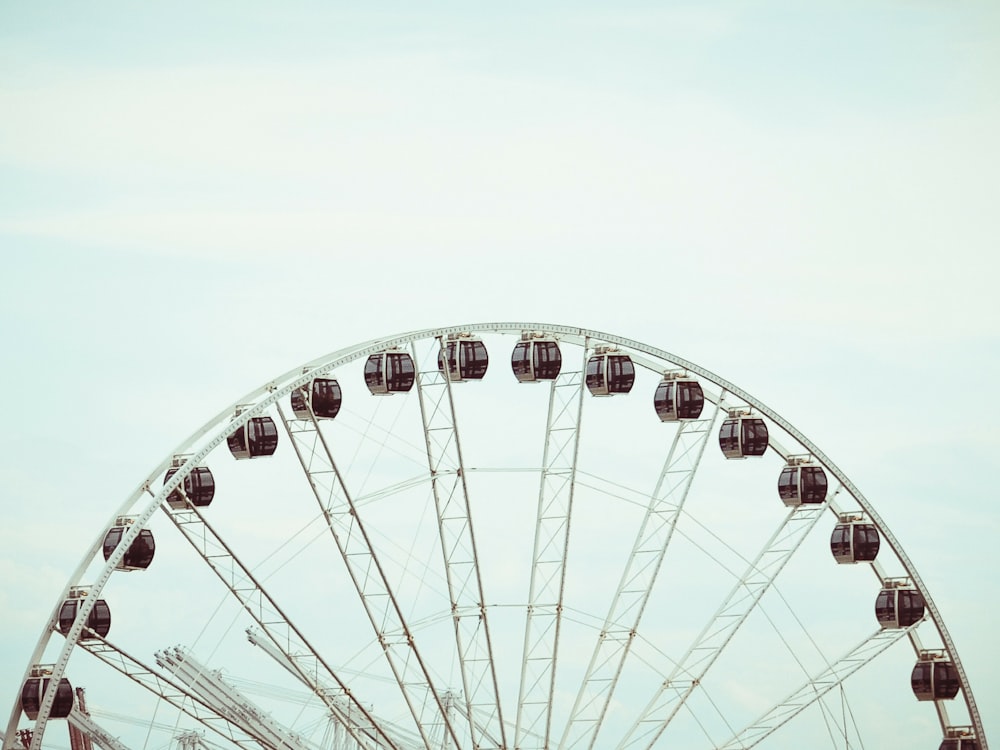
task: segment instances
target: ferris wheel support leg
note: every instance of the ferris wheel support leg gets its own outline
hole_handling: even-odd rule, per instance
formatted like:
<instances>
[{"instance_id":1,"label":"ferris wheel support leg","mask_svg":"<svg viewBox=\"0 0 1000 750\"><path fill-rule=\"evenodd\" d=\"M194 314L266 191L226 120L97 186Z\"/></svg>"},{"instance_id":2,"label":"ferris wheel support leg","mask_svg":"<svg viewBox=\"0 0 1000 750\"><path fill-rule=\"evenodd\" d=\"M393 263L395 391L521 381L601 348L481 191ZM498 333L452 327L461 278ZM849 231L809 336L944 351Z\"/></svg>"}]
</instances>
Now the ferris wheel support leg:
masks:
<instances>
[{"instance_id":1,"label":"ferris wheel support leg","mask_svg":"<svg viewBox=\"0 0 1000 750\"><path fill-rule=\"evenodd\" d=\"M560 749L582 745L593 748L629 653L681 512L713 427L724 402L720 397L711 415L705 419L681 423L678 427L655 486L607 616L602 628L560 744Z\"/></svg>"},{"instance_id":2,"label":"ferris wheel support leg","mask_svg":"<svg viewBox=\"0 0 1000 750\"><path fill-rule=\"evenodd\" d=\"M446 365L442 371L417 369L416 380L444 566L453 616L455 641L463 685L464 713L467 717L473 748L505 748L507 744L488 618L469 499L469 493L456 414L450 366ZM437 339L437 354L443 362L447 360L445 339L440 335ZM413 362L420 361L413 345ZM462 744L455 738L456 747Z\"/></svg>"}]
</instances>

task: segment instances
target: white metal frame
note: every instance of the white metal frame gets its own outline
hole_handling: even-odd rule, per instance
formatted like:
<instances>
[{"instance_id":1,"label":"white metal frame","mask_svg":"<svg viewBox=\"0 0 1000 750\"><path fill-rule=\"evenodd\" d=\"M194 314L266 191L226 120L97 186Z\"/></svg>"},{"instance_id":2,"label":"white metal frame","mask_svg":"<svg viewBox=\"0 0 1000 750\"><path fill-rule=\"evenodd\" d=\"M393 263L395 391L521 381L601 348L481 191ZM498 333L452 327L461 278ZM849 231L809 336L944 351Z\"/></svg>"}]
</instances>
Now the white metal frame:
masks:
<instances>
[{"instance_id":1,"label":"white metal frame","mask_svg":"<svg viewBox=\"0 0 1000 750\"><path fill-rule=\"evenodd\" d=\"M685 368L692 375L714 384L724 393L755 409L799 445L794 453L809 453L842 488L841 497L848 497L878 529L882 540L881 557L890 552L924 600L928 617L957 671L963 699L981 749L989 750L980 715L964 668L938 608L907 554L870 502L850 480L818 447L770 408L725 379L676 355L623 337L583 328L520 322L474 324L417 331L342 349L307 364L307 374L299 366L244 396L219 413L160 462L119 507L84 554L82 560L60 596L28 662L22 681L18 683L2 750L20 750L17 734L20 713L20 688L34 664L39 662L55 629L59 610L71 587L83 585L81 578L100 552L105 532L119 515L134 515L135 521L95 579L86 582L91 593L80 608L52 670L52 682L41 703L29 750L40 749L58 684L96 600L128 548L160 506L176 521L165 499L235 429L271 409L295 389L348 363L393 346L401 347L425 340L443 341L453 333L499 333L519 336L523 330L543 331L567 343L582 346L585 354L591 341L613 345L631 354L637 364L660 372L665 366ZM467 710L472 734L480 739L476 746L505 747L506 724L501 720L494 676L493 693L497 710L494 714L485 708L491 702L465 682L466 694L482 708ZM432 469L438 459L449 456L454 484L447 492L465 491L459 444L450 384L445 377L442 391L449 408L454 451L450 456L445 449L436 454L430 446L431 423L425 418L425 437L429 438L428 456ZM459 654L480 653L490 654L480 662L488 672L493 667L486 628L465 630L460 617L456 618L456 637ZM463 614L483 607L482 589L468 588L468 582L450 586L453 604ZM372 716L370 734L359 733L353 738L365 746L396 747L388 731L382 730ZM315 684L321 671L325 680L341 685L345 695L354 695L316 653L306 657L312 661ZM188 460L156 492L151 487L170 465L173 455L187 454ZM916 627L904 630L916 653L923 649ZM833 497L824 507L835 514L853 510ZM943 735L950 723L942 702L936 702ZM255 581L252 588L258 602L270 598ZM542 669L554 675L556 650L552 647L549 666ZM877 578L886 577L881 562L870 565ZM451 739L457 748L466 746L455 731ZM180 513L188 518L201 515L194 508ZM790 516L810 516L809 510L797 509ZM776 445L772 435L772 448L786 457L788 453ZM874 639L879 645L896 637L881 636ZM229 552L230 564L242 567L235 555ZM280 625L292 634L295 626L286 621ZM485 648L478 642L479 632L486 633ZM442 522L441 534L466 534L448 530ZM433 384L428 380L417 388L420 393ZM439 701L446 724L449 710ZM590 747L596 737L597 720L590 738ZM474 545L466 547L467 553L475 557ZM468 518L468 539L471 543L471 518ZM545 744L547 748L550 729L544 730ZM232 420L237 406L245 408ZM783 706L778 705L772 713L782 713ZM200 519L200 529L211 528ZM303 657L287 655L294 662ZM364 712L361 701L354 707ZM473 682L482 686L482 678ZM484 713L490 717L482 723Z\"/></svg>"}]
</instances>

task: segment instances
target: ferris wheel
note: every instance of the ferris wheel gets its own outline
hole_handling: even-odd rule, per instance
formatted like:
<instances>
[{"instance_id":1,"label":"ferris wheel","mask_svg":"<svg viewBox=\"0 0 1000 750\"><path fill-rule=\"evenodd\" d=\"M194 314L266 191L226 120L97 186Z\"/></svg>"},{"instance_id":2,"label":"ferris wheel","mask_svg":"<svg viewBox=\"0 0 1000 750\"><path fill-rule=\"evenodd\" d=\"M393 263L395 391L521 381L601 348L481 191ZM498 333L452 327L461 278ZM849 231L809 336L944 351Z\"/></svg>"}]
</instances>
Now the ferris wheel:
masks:
<instances>
[{"instance_id":1,"label":"ferris wheel","mask_svg":"<svg viewBox=\"0 0 1000 750\"><path fill-rule=\"evenodd\" d=\"M341 349L276 377L221 412L158 464L102 526L60 596L17 685L3 750L61 747L113 750L178 747L432 750L703 748L939 746L943 750L988 750L981 719L965 671L940 613L906 553L869 501L828 457L782 417L734 384L668 352L609 333L540 323L485 323L410 332Z\"/></svg>"}]
</instances>

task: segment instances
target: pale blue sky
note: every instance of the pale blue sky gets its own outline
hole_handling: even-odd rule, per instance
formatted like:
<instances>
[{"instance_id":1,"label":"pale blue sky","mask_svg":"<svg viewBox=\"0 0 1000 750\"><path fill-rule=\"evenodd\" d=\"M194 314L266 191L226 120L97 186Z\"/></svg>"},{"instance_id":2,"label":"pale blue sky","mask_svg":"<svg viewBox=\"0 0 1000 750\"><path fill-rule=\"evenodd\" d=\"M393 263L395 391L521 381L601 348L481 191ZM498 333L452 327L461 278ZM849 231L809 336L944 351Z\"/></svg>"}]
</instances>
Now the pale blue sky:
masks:
<instances>
[{"instance_id":1,"label":"pale blue sky","mask_svg":"<svg viewBox=\"0 0 1000 750\"><path fill-rule=\"evenodd\" d=\"M501 11L456 4L383 4L375 11L341 3L63 3L2 5L0 25L0 327L7 341L3 384L8 395L1 447L4 642L0 664L18 674L53 600L106 515L161 458L218 409L279 371L354 342L423 326L495 319L543 320L612 331L675 352L736 382L790 419L846 470L892 525L943 609L995 736L1000 692L993 600L1000 516L986 478L996 473L999 447L989 398L1000 371L1000 311L996 302L1000 107L1000 10L994 2L748 3L507 4Z\"/></svg>"}]
</instances>

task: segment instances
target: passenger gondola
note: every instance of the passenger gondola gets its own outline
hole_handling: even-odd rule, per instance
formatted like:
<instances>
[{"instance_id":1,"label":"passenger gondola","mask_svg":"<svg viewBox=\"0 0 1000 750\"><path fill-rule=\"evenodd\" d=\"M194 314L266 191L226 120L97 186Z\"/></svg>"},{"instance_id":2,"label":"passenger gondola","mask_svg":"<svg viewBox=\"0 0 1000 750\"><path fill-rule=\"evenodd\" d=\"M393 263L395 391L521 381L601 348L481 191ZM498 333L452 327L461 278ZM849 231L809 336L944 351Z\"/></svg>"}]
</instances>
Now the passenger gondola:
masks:
<instances>
[{"instance_id":1,"label":"passenger gondola","mask_svg":"<svg viewBox=\"0 0 1000 750\"><path fill-rule=\"evenodd\" d=\"M668 422L698 419L702 412L705 400L702 388L699 382L683 373L665 373L664 378L658 385L654 394L654 408L661 421Z\"/></svg>"},{"instance_id":2,"label":"passenger gondola","mask_svg":"<svg viewBox=\"0 0 1000 750\"><path fill-rule=\"evenodd\" d=\"M781 472L778 479L778 490L779 496L787 507L795 507L805 504L821 504L826 500L828 485L827 478L823 469L819 466L812 463L810 458L791 457Z\"/></svg>"},{"instance_id":3,"label":"passenger gondola","mask_svg":"<svg viewBox=\"0 0 1000 750\"><path fill-rule=\"evenodd\" d=\"M89 614L84 629L79 637L80 641L93 639L92 630L102 638L107 636L110 630L111 618L110 609L106 601L98 598ZM71 590L71 598L64 601L58 616L58 629L64 636L68 634L72 627L80 608L85 600L78 596L73 598Z\"/></svg>"},{"instance_id":4,"label":"passenger gondola","mask_svg":"<svg viewBox=\"0 0 1000 750\"><path fill-rule=\"evenodd\" d=\"M947 656L944 651L925 651L920 653L920 657L911 673L911 687L917 699L922 701L935 700L949 700L955 698L961 688L957 669Z\"/></svg>"},{"instance_id":5,"label":"passenger gondola","mask_svg":"<svg viewBox=\"0 0 1000 750\"><path fill-rule=\"evenodd\" d=\"M750 456L760 456L764 454L768 446L768 429L763 419L752 415L750 409L734 409L729 412L728 418L724 420L720 429L719 438L720 448L727 459L741 459Z\"/></svg>"},{"instance_id":6,"label":"passenger gondola","mask_svg":"<svg viewBox=\"0 0 1000 750\"><path fill-rule=\"evenodd\" d=\"M877 527L872 523L859 514L846 514L841 516L831 535L831 551L837 562L841 564L850 564L860 562L870 562L876 559L880 545L880 539Z\"/></svg>"},{"instance_id":7,"label":"passenger gondola","mask_svg":"<svg viewBox=\"0 0 1000 750\"><path fill-rule=\"evenodd\" d=\"M587 362L585 381L587 387L594 396L605 396L630 392L635 381L635 368L630 356L610 347L598 346Z\"/></svg>"},{"instance_id":8,"label":"passenger gondola","mask_svg":"<svg viewBox=\"0 0 1000 750\"><path fill-rule=\"evenodd\" d=\"M519 382L534 382L546 380L553 380L560 374L562 361L560 348L558 342L552 338L525 333L520 341L516 343L512 353L511 362L513 373Z\"/></svg>"},{"instance_id":9,"label":"passenger gondola","mask_svg":"<svg viewBox=\"0 0 1000 750\"><path fill-rule=\"evenodd\" d=\"M940 745L938 750L979 750L980 746L976 738L972 726L966 726L964 727L949 727L946 729L945 736Z\"/></svg>"},{"instance_id":10,"label":"passenger gondola","mask_svg":"<svg viewBox=\"0 0 1000 750\"><path fill-rule=\"evenodd\" d=\"M883 629L895 629L908 627L918 622L924 617L925 607L922 595L911 584L895 580L887 580L877 597L875 605L875 613L878 621Z\"/></svg>"},{"instance_id":11,"label":"passenger gondola","mask_svg":"<svg viewBox=\"0 0 1000 750\"><path fill-rule=\"evenodd\" d=\"M235 430L227 439L227 445L234 458L240 460L274 455L278 440L278 432L274 421L268 416L257 416L249 419L247 423ZM241 413L238 409L236 417Z\"/></svg>"},{"instance_id":12,"label":"passenger gondola","mask_svg":"<svg viewBox=\"0 0 1000 750\"><path fill-rule=\"evenodd\" d=\"M412 388L415 378L415 370L413 360L408 353L396 350L388 350L369 356L364 368L364 375L366 384L372 395L381 395L399 392L408 392Z\"/></svg>"},{"instance_id":13,"label":"passenger gondola","mask_svg":"<svg viewBox=\"0 0 1000 750\"><path fill-rule=\"evenodd\" d=\"M443 345L443 349L438 354L438 370L446 374L451 382L461 382L467 380L479 380L483 378L488 368L488 353L484 344L478 337L474 337L467 334L461 334L449 338ZM447 369L444 365L447 360Z\"/></svg>"},{"instance_id":14,"label":"passenger gondola","mask_svg":"<svg viewBox=\"0 0 1000 750\"><path fill-rule=\"evenodd\" d=\"M51 682L51 678L39 676L28 677L21 691L21 706L28 719L32 721L37 720L43 697ZM72 710L74 702L74 694L72 686L67 678L61 678L57 684L55 698L48 718L66 718Z\"/></svg>"},{"instance_id":15,"label":"passenger gondola","mask_svg":"<svg viewBox=\"0 0 1000 750\"><path fill-rule=\"evenodd\" d=\"M155 544L151 530L142 529L116 567L117 570L130 571L147 569L155 554ZM125 517L119 517L114 525L106 534L103 544L103 554L105 561L109 559L133 523L133 519Z\"/></svg>"},{"instance_id":16,"label":"passenger gondola","mask_svg":"<svg viewBox=\"0 0 1000 750\"><path fill-rule=\"evenodd\" d=\"M315 378L301 388L293 390L290 397L292 411L297 419L304 420L310 419L310 410L316 419L332 419L336 417L340 410L342 403L342 392L337 380L325 378Z\"/></svg>"},{"instance_id":17,"label":"passenger gondola","mask_svg":"<svg viewBox=\"0 0 1000 750\"><path fill-rule=\"evenodd\" d=\"M189 501L191 505L201 507L207 506L212 502L215 492L214 476L207 466L196 466L183 480L180 486L171 492L167 499L167 503L176 510L184 509ZM172 477L187 460L187 456L176 456L172 461L172 466L165 472L164 485Z\"/></svg>"}]
</instances>

